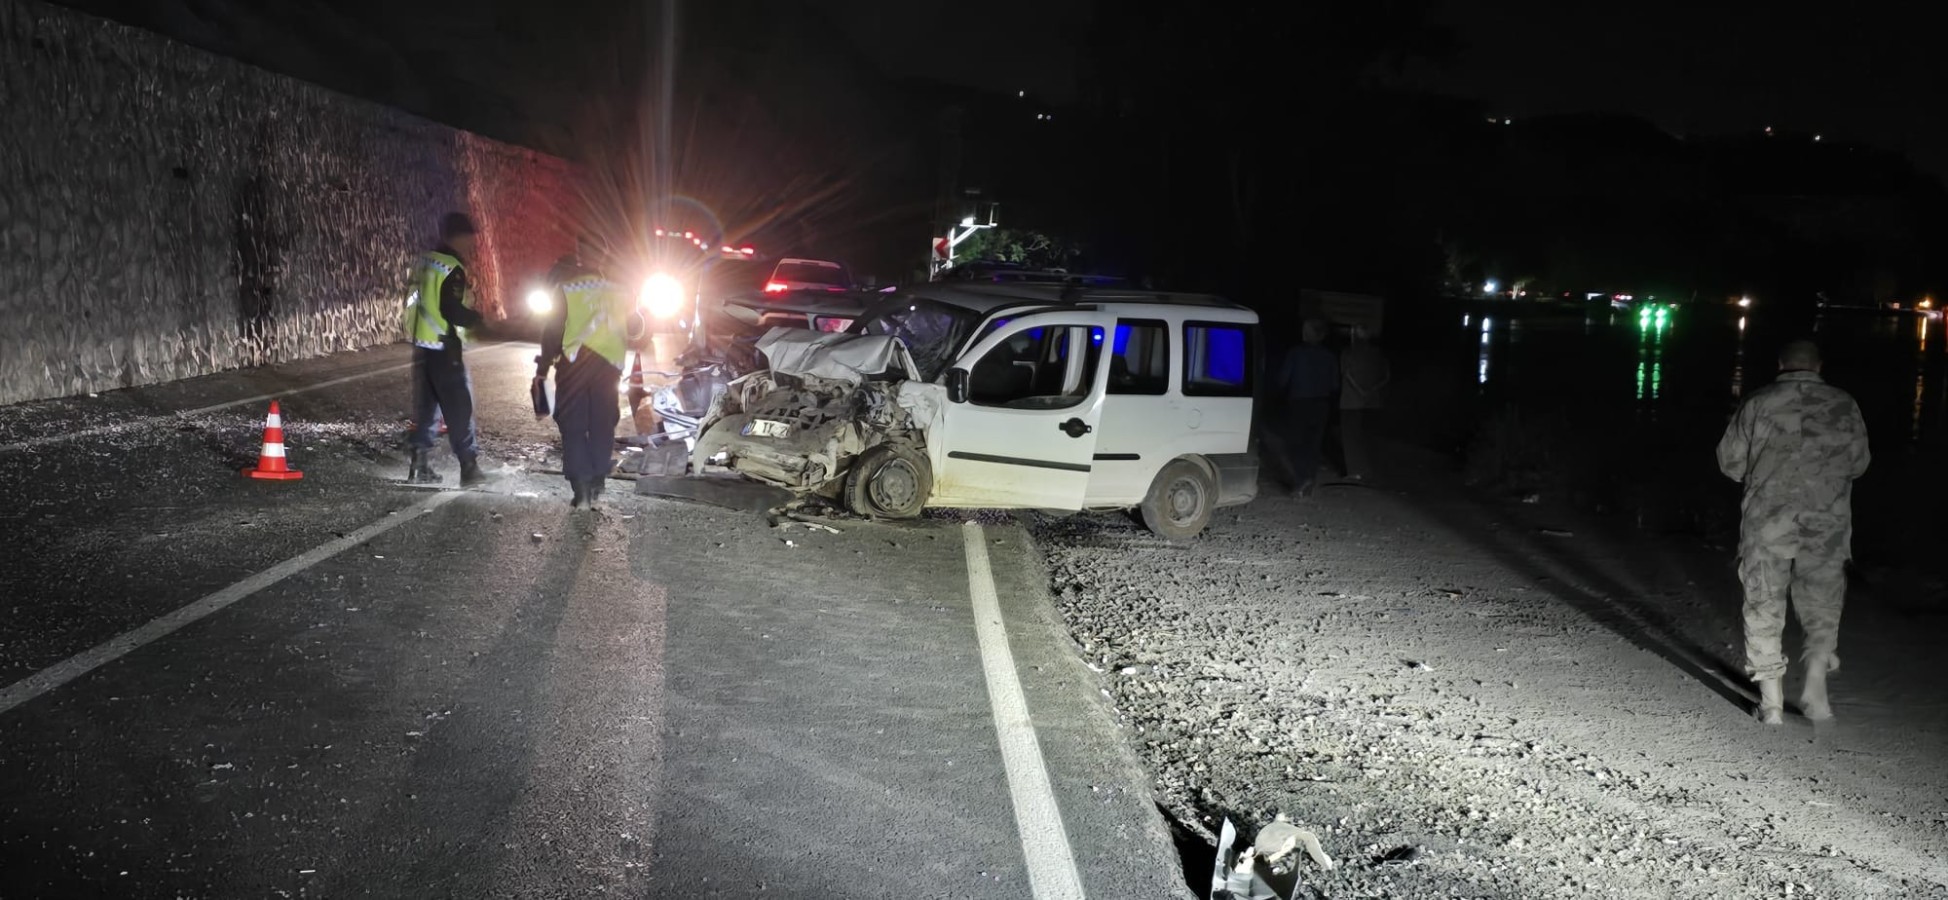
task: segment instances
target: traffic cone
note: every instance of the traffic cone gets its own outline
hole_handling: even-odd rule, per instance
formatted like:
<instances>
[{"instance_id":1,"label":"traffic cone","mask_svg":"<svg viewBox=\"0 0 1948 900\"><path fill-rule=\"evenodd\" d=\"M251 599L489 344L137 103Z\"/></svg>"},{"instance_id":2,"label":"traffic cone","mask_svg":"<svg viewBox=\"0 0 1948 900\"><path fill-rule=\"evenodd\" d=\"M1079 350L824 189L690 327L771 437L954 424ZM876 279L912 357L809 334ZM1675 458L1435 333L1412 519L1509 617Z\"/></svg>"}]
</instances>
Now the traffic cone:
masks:
<instances>
[{"instance_id":1,"label":"traffic cone","mask_svg":"<svg viewBox=\"0 0 1948 900\"><path fill-rule=\"evenodd\" d=\"M303 477L301 472L287 467L279 403L273 399L268 412L263 443L259 462L255 468L242 470L245 476L256 479L284 481L297 480Z\"/></svg>"}]
</instances>

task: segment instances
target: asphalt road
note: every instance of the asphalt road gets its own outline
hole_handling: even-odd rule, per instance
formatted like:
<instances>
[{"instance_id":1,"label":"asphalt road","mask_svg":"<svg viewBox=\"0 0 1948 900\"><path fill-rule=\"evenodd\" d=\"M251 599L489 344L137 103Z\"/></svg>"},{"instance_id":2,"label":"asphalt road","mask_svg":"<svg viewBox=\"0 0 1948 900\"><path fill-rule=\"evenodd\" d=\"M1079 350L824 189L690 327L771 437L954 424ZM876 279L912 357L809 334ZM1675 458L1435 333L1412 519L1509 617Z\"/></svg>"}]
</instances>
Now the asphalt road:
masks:
<instances>
[{"instance_id":1,"label":"asphalt road","mask_svg":"<svg viewBox=\"0 0 1948 900\"><path fill-rule=\"evenodd\" d=\"M1008 522L842 523L842 534L776 529L752 514L632 495L619 483L605 513L570 512L565 484L552 476L553 426L526 411L531 344L470 350L488 457L500 476L486 491L421 491L400 486L407 358L404 346L92 397L0 408L0 616L0 897L454 896L459 897L1185 897L1187 891L1141 768L1049 605L1041 563L1025 532ZM269 396L282 398L289 458L305 480L282 484L247 481Z\"/></svg>"}]
</instances>

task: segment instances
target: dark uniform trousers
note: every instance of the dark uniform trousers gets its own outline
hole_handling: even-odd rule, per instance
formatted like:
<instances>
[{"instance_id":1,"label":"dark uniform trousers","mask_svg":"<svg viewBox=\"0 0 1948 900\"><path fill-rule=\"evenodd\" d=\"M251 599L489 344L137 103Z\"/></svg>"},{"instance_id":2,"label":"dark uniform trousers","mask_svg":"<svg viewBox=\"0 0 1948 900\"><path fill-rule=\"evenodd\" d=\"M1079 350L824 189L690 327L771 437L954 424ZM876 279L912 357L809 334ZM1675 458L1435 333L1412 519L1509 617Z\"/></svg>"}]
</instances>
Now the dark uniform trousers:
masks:
<instances>
[{"instance_id":1,"label":"dark uniform trousers","mask_svg":"<svg viewBox=\"0 0 1948 900\"><path fill-rule=\"evenodd\" d=\"M430 450L434 445L438 423L443 418L447 426L449 442L456 459L464 463L477 458L478 450L471 379L461 354L415 347L413 363L414 398L413 428L409 444L415 450Z\"/></svg>"},{"instance_id":2,"label":"dark uniform trousers","mask_svg":"<svg viewBox=\"0 0 1948 900\"><path fill-rule=\"evenodd\" d=\"M554 415L563 439L563 474L570 483L606 479L612 467L615 438L620 417L619 400L620 368L593 351L583 348L574 361L558 364L555 371L556 395Z\"/></svg>"}]
</instances>

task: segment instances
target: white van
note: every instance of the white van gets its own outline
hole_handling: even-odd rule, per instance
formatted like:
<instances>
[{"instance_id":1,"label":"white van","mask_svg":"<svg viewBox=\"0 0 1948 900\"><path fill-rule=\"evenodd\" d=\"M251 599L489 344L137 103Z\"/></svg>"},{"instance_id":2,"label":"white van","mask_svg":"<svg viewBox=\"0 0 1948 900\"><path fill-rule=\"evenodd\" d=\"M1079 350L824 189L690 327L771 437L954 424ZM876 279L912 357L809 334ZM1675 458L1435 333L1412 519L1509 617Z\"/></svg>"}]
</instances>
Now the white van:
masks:
<instances>
[{"instance_id":1,"label":"white van","mask_svg":"<svg viewBox=\"0 0 1948 900\"><path fill-rule=\"evenodd\" d=\"M1211 296L1017 285L928 284L888 295L844 335L780 329L759 343L771 368L741 380L702 427L692 463L700 470L718 466L797 491L825 494L861 514L889 518L913 517L928 507L1138 510L1149 528L1171 539L1186 539L1202 531L1216 508L1248 502L1256 495L1257 469L1251 441L1260 345L1256 313Z\"/></svg>"}]
</instances>

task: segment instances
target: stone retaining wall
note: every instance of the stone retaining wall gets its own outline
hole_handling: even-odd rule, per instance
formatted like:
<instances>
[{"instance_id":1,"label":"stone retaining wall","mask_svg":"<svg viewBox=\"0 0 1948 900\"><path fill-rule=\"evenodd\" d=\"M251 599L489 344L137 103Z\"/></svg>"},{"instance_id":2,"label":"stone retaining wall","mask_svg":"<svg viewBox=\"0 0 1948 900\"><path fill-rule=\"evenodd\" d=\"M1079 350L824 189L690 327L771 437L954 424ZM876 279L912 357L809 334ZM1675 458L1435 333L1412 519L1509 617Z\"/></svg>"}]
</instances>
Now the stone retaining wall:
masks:
<instances>
[{"instance_id":1,"label":"stone retaining wall","mask_svg":"<svg viewBox=\"0 0 1948 900\"><path fill-rule=\"evenodd\" d=\"M556 158L490 140L228 60L142 31L30 0L0 0L0 403L113 389L369 347L401 338L400 311L409 259L430 243L444 212L470 212L483 230L474 271L481 306L500 310L571 245L561 226L574 193L572 167Z\"/></svg>"}]
</instances>

